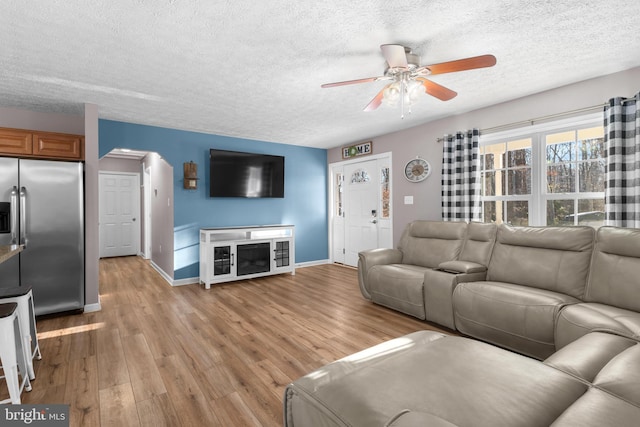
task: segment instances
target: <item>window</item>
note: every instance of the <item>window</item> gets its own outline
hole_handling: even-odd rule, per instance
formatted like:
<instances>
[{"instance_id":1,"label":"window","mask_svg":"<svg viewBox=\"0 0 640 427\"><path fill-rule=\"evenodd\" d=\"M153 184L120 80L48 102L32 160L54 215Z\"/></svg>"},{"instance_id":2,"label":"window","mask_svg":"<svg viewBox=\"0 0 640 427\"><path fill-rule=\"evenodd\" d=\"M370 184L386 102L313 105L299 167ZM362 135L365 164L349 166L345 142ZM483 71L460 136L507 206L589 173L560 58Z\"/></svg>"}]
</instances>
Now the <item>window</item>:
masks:
<instances>
[{"instance_id":1,"label":"window","mask_svg":"<svg viewBox=\"0 0 640 427\"><path fill-rule=\"evenodd\" d=\"M528 225L528 213L531 196L532 168L532 138L527 138L482 146L481 151L483 192L483 214L486 222L499 222L506 221L515 225Z\"/></svg>"},{"instance_id":2,"label":"window","mask_svg":"<svg viewBox=\"0 0 640 427\"><path fill-rule=\"evenodd\" d=\"M511 131L508 136L492 135L480 139L483 218L485 222L508 223L514 225L587 225L598 227L604 223L604 130L601 124L601 117L575 119L570 123L532 127L518 131Z\"/></svg>"}]
</instances>

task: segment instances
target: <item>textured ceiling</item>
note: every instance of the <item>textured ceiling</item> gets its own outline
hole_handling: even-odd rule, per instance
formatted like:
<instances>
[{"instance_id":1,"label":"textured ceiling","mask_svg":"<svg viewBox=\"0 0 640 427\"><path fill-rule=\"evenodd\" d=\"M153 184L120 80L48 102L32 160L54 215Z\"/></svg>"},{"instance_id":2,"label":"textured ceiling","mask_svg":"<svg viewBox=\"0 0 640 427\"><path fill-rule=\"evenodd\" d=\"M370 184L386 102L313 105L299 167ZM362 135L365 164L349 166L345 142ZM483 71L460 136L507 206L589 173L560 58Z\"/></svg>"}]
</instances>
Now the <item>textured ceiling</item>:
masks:
<instances>
[{"instance_id":1,"label":"textured ceiling","mask_svg":"<svg viewBox=\"0 0 640 427\"><path fill-rule=\"evenodd\" d=\"M325 148L336 147L594 77L640 66L640 38L638 34L639 0L560 1L438 0L425 1L331 0L312 2L278 0L256 1L156 0L52 0L3 2L0 12L0 106L82 115L84 103L98 104L101 118L281 143ZM320 84L382 75L385 65L378 45L389 43L404 44L421 56L424 65L484 54L495 54L498 63L495 67L436 76L431 79L460 93L447 103L426 95L402 121L398 110L384 105L372 113L361 111L386 83L377 82L323 89Z\"/></svg>"}]
</instances>

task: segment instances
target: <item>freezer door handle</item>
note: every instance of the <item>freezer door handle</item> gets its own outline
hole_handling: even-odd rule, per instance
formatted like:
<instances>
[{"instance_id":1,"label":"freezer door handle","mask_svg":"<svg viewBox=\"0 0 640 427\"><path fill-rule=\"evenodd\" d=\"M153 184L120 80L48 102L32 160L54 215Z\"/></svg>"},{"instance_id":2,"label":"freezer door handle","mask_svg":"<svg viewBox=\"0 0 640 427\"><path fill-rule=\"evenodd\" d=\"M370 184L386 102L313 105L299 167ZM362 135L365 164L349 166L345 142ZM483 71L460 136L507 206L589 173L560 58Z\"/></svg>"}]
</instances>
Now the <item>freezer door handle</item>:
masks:
<instances>
[{"instance_id":1,"label":"freezer door handle","mask_svg":"<svg viewBox=\"0 0 640 427\"><path fill-rule=\"evenodd\" d=\"M18 209L18 187L14 186L10 194L10 203L11 207L10 214L10 222L11 240L11 244L18 244L18 234L17 236L18 231L17 227Z\"/></svg>"},{"instance_id":2,"label":"freezer door handle","mask_svg":"<svg viewBox=\"0 0 640 427\"><path fill-rule=\"evenodd\" d=\"M27 196L25 187L21 187L19 197L20 195L20 244L26 248L27 235L26 228L26 198Z\"/></svg>"}]
</instances>

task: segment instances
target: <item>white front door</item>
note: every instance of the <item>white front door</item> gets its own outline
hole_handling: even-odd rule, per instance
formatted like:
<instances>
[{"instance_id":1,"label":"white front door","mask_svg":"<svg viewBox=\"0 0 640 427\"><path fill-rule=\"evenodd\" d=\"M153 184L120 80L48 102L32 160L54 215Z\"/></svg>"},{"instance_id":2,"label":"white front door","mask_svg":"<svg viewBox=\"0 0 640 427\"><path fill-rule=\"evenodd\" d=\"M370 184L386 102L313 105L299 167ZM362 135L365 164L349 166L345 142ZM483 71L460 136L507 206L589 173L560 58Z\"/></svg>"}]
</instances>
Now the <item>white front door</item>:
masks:
<instances>
[{"instance_id":1,"label":"white front door","mask_svg":"<svg viewBox=\"0 0 640 427\"><path fill-rule=\"evenodd\" d=\"M371 160L345 165L343 190L344 194L345 264L356 267L358 262L358 253L363 250L378 248L378 211L379 183L376 160Z\"/></svg>"},{"instance_id":2,"label":"white front door","mask_svg":"<svg viewBox=\"0 0 640 427\"><path fill-rule=\"evenodd\" d=\"M140 187L138 174L118 173L101 173L99 183L100 257L107 257L137 255L139 251L140 231L139 213L140 209Z\"/></svg>"}]
</instances>

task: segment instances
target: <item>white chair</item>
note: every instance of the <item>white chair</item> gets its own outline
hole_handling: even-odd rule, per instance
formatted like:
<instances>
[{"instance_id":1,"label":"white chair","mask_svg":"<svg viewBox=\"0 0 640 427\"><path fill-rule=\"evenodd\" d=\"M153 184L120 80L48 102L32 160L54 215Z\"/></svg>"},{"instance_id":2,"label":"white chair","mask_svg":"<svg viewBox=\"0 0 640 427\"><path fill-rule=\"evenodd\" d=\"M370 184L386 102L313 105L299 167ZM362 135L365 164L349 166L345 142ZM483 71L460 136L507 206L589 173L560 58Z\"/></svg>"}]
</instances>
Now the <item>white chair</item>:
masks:
<instances>
[{"instance_id":1,"label":"white chair","mask_svg":"<svg viewBox=\"0 0 640 427\"><path fill-rule=\"evenodd\" d=\"M27 364L23 344L21 328L17 313L18 304L14 302L0 304L0 358L9 393L9 398L1 401L0 404L5 403L20 404L21 400L20 396L23 389L27 391L31 391L31 387L27 370Z\"/></svg>"},{"instance_id":2,"label":"white chair","mask_svg":"<svg viewBox=\"0 0 640 427\"><path fill-rule=\"evenodd\" d=\"M21 287L6 288L0 289L0 303L7 303L14 302L18 304L17 312L23 335L23 346L27 363L27 367L30 380L35 380L35 374L33 364L33 357L40 361L41 355L38 342L32 290L31 286L19 286Z\"/></svg>"}]
</instances>

